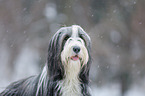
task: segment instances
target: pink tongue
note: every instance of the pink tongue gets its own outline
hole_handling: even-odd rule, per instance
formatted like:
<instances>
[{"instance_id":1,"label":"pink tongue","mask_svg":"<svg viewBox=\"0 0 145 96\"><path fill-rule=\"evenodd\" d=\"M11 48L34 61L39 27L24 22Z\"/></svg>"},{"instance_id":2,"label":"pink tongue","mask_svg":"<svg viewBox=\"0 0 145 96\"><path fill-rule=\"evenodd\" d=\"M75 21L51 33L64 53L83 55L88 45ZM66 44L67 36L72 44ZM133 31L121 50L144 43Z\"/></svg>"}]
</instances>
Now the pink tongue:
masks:
<instances>
[{"instance_id":1,"label":"pink tongue","mask_svg":"<svg viewBox=\"0 0 145 96\"><path fill-rule=\"evenodd\" d=\"M72 56L71 59L75 61L79 59L79 57L77 56Z\"/></svg>"}]
</instances>

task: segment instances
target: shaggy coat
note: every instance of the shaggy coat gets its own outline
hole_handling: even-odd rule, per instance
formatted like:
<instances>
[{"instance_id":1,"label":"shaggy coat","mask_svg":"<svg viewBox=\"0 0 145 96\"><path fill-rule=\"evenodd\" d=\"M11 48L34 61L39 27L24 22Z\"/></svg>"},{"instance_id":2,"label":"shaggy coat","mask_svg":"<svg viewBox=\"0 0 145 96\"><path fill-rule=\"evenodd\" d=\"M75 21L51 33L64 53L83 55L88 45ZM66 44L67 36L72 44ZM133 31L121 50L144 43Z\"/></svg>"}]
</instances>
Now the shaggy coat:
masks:
<instances>
[{"instance_id":1,"label":"shaggy coat","mask_svg":"<svg viewBox=\"0 0 145 96\"><path fill-rule=\"evenodd\" d=\"M44 67L41 73L37 76L32 76L28 78L15 82L11 84L1 93L0 92L0 96L90 96L88 84L89 82L89 72L91 60L90 51L91 42L90 38L87 34L81 27L77 25L75 25L68 27L64 27L60 29L55 33L50 42L48 48L48 55L47 62Z\"/></svg>"}]
</instances>

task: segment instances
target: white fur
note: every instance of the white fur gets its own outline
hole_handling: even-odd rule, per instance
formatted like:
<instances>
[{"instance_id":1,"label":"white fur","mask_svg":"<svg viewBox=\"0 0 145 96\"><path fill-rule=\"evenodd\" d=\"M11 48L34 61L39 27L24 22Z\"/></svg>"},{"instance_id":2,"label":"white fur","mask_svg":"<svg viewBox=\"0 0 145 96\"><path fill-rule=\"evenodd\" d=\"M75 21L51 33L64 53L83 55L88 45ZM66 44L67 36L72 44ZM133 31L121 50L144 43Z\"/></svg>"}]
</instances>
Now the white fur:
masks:
<instances>
[{"instance_id":1,"label":"white fur","mask_svg":"<svg viewBox=\"0 0 145 96\"><path fill-rule=\"evenodd\" d=\"M72 28L72 36L70 37L76 38L74 37L78 37L78 27L80 26L76 25L73 25Z\"/></svg>"},{"instance_id":2,"label":"white fur","mask_svg":"<svg viewBox=\"0 0 145 96\"><path fill-rule=\"evenodd\" d=\"M80 61L75 61L71 60L67 63L69 64L65 66L65 70L66 68L65 73L65 77L66 75L65 79L60 82L61 89L62 95L63 96L81 96L81 94L80 83L78 79L78 75L80 71L81 66Z\"/></svg>"},{"instance_id":3,"label":"white fur","mask_svg":"<svg viewBox=\"0 0 145 96\"><path fill-rule=\"evenodd\" d=\"M59 85L61 89L61 92L62 96L81 96L81 88L79 80L79 75L80 71L83 66L83 65L87 64L89 58L87 49L86 48L84 42L81 38L78 37L78 30L79 26L75 25L73 25L72 28L72 35L67 41L64 46L64 48L62 52L61 53L61 60L65 70L65 79L59 82ZM74 53L73 51L73 47L75 46L79 46L81 49L79 53L77 55L79 56L79 60L74 61L74 60L71 59L71 57L76 55L75 51Z\"/></svg>"}]
</instances>

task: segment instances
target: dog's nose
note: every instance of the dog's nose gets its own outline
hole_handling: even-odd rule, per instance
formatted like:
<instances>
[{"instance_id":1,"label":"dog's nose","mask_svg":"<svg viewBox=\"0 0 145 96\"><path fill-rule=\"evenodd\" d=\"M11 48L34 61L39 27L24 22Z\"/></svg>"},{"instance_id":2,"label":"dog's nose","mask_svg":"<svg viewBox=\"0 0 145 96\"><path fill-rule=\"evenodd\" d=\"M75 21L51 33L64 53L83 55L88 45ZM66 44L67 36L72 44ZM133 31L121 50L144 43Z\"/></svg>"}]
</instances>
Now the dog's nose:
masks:
<instances>
[{"instance_id":1,"label":"dog's nose","mask_svg":"<svg viewBox=\"0 0 145 96\"><path fill-rule=\"evenodd\" d=\"M79 53L80 51L80 47L79 46L75 46L74 45L73 50L75 53Z\"/></svg>"}]
</instances>

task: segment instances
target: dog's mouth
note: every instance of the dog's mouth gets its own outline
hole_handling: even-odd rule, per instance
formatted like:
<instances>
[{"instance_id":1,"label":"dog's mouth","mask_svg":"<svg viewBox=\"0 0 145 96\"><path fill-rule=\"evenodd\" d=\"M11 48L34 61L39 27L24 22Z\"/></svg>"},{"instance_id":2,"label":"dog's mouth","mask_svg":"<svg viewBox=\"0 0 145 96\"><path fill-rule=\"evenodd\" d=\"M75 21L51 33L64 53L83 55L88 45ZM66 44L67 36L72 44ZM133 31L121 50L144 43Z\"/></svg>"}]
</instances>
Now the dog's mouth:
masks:
<instances>
[{"instance_id":1,"label":"dog's mouth","mask_svg":"<svg viewBox=\"0 0 145 96\"><path fill-rule=\"evenodd\" d=\"M76 56L72 56L71 59L72 60L76 61L80 59L78 55L74 55Z\"/></svg>"}]
</instances>

